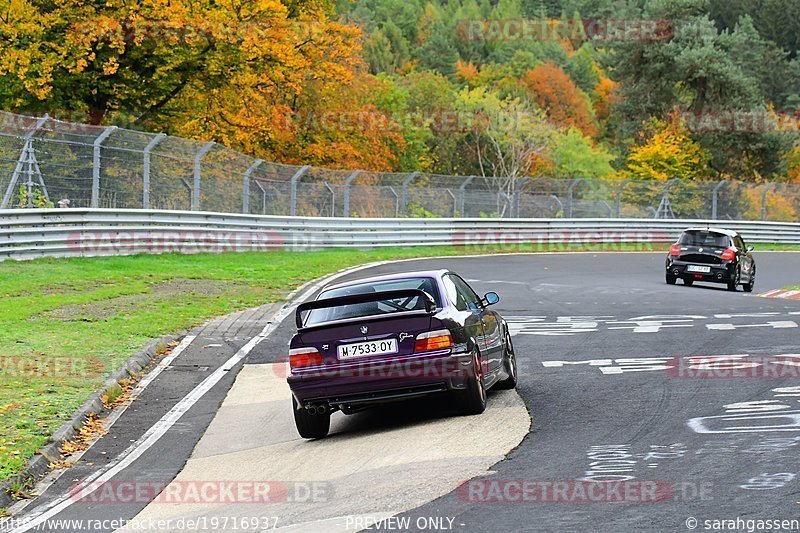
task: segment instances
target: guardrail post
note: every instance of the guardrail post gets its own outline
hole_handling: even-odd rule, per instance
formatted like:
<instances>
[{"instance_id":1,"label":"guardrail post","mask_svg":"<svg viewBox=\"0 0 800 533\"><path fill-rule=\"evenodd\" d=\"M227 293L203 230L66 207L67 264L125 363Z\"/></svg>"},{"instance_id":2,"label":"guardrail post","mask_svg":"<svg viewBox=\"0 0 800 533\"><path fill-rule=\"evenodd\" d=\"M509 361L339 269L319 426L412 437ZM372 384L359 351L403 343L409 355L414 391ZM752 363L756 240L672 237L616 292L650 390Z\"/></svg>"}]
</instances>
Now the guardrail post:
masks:
<instances>
[{"instance_id":1,"label":"guardrail post","mask_svg":"<svg viewBox=\"0 0 800 533\"><path fill-rule=\"evenodd\" d=\"M243 182L243 201L242 214L249 214L249 203L250 181L252 176L255 171L260 165L264 163L264 159L257 159L246 171L244 175Z\"/></svg>"},{"instance_id":2,"label":"guardrail post","mask_svg":"<svg viewBox=\"0 0 800 533\"><path fill-rule=\"evenodd\" d=\"M617 188L615 192L616 196L616 218L621 218L621 195L623 191L627 184L631 182L631 179L625 179Z\"/></svg>"},{"instance_id":3,"label":"guardrail post","mask_svg":"<svg viewBox=\"0 0 800 533\"><path fill-rule=\"evenodd\" d=\"M145 148L143 154L143 209L150 209L150 188L151 160L151 153L157 144L167 136L162 133L155 136L148 144Z\"/></svg>"},{"instance_id":4,"label":"guardrail post","mask_svg":"<svg viewBox=\"0 0 800 533\"><path fill-rule=\"evenodd\" d=\"M102 144L117 128L116 126L109 126L93 141L93 166L91 200L90 207L95 208L99 207L100 183L100 170L101 166L100 157L100 152Z\"/></svg>"},{"instance_id":5,"label":"guardrail post","mask_svg":"<svg viewBox=\"0 0 800 533\"><path fill-rule=\"evenodd\" d=\"M776 187L777 183L766 183L763 191L762 198L762 209L761 220L766 222L767 214L767 195L770 190Z\"/></svg>"},{"instance_id":6,"label":"guardrail post","mask_svg":"<svg viewBox=\"0 0 800 533\"><path fill-rule=\"evenodd\" d=\"M465 218L465 192L466 188L475 178L475 176L469 176L459 187L460 209L460 216Z\"/></svg>"},{"instance_id":7,"label":"guardrail post","mask_svg":"<svg viewBox=\"0 0 800 533\"><path fill-rule=\"evenodd\" d=\"M23 148L23 152L20 156L4 196L0 209L8 208L16 184L20 175L23 171L23 161L30 161L28 151L32 150L32 138L36 133L46 122L50 117L46 114L40 118L31 130L29 130L23 138L24 142Z\"/></svg>"},{"instance_id":8,"label":"guardrail post","mask_svg":"<svg viewBox=\"0 0 800 533\"><path fill-rule=\"evenodd\" d=\"M403 217L407 217L408 199L408 187L411 182L419 176L420 172L414 172L404 180L402 186L402 211Z\"/></svg>"},{"instance_id":9,"label":"guardrail post","mask_svg":"<svg viewBox=\"0 0 800 533\"><path fill-rule=\"evenodd\" d=\"M713 190L712 201L712 210L711 217L714 221L718 219L718 193L722 186L728 183L727 180L722 180L716 184Z\"/></svg>"},{"instance_id":10,"label":"guardrail post","mask_svg":"<svg viewBox=\"0 0 800 533\"><path fill-rule=\"evenodd\" d=\"M299 180L307 173L311 166L307 165L302 167L294 174L290 180L290 216L296 216L297 210L297 185Z\"/></svg>"},{"instance_id":11,"label":"guardrail post","mask_svg":"<svg viewBox=\"0 0 800 533\"><path fill-rule=\"evenodd\" d=\"M568 188L568 214L567 218L573 218L573 192L575 187L579 184L584 181L584 178L578 178L573 180L570 184Z\"/></svg>"},{"instance_id":12,"label":"guardrail post","mask_svg":"<svg viewBox=\"0 0 800 533\"><path fill-rule=\"evenodd\" d=\"M362 170L356 170L347 178L344 184L343 203L343 217L350 217L350 198L351 186L353 182L362 172Z\"/></svg>"},{"instance_id":13,"label":"guardrail post","mask_svg":"<svg viewBox=\"0 0 800 533\"><path fill-rule=\"evenodd\" d=\"M201 173L201 160L215 144L214 142L208 142L202 146L195 155L194 162L194 174L192 194L192 210L196 211L200 210L200 195Z\"/></svg>"}]
</instances>

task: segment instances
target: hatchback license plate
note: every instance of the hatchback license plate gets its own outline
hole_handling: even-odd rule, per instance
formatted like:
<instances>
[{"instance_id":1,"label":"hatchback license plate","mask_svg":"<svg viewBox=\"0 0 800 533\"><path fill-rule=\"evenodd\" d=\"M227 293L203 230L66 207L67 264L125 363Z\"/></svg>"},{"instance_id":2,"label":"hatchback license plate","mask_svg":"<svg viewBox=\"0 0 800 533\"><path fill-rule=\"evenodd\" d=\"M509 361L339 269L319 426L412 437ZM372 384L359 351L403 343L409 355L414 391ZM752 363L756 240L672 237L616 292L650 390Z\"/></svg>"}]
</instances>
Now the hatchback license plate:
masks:
<instances>
[{"instance_id":1,"label":"hatchback license plate","mask_svg":"<svg viewBox=\"0 0 800 533\"><path fill-rule=\"evenodd\" d=\"M711 268L707 266L689 265L687 269L689 272L704 273L710 273L711 269Z\"/></svg>"},{"instance_id":2,"label":"hatchback license plate","mask_svg":"<svg viewBox=\"0 0 800 533\"><path fill-rule=\"evenodd\" d=\"M367 356L383 355L397 353L397 343L396 339L385 339L385 340L365 342L338 346L338 359L344 359Z\"/></svg>"}]
</instances>

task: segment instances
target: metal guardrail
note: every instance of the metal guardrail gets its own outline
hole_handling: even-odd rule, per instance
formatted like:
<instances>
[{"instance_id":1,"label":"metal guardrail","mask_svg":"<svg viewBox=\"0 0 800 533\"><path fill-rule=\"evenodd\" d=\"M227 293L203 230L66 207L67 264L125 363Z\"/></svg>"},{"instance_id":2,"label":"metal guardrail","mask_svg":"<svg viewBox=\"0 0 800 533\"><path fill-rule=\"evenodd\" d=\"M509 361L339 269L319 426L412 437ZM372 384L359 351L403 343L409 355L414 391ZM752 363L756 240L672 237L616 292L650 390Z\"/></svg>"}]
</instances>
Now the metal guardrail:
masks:
<instances>
[{"instance_id":1,"label":"metal guardrail","mask_svg":"<svg viewBox=\"0 0 800 533\"><path fill-rule=\"evenodd\" d=\"M284 217L181 211L89 209L0 209L0 260L45 257L124 255L151 253L247 252L251 251L430 246L463 246L467 252L483 247L525 251L547 246L614 250L625 244L671 243L686 226L713 224L715 221L634 219L453 219L433 218L421 219ZM725 223L725 227L741 231L748 243L775 243L800 244L800 223L737 221Z\"/></svg>"}]
</instances>

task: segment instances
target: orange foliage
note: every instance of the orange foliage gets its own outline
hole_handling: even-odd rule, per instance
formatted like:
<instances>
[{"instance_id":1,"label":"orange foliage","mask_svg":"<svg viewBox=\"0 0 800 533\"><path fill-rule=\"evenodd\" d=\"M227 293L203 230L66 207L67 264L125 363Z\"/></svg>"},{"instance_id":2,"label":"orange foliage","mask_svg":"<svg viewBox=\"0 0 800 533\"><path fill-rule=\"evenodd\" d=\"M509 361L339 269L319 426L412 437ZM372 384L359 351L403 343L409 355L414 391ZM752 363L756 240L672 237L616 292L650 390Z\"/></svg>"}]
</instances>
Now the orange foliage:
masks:
<instances>
[{"instance_id":1,"label":"orange foliage","mask_svg":"<svg viewBox=\"0 0 800 533\"><path fill-rule=\"evenodd\" d=\"M474 64L470 62L465 62L459 59L456 64L456 76L458 79L467 83L471 83L479 74L478 68Z\"/></svg>"},{"instance_id":2,"label":"orange foliage","mask_svg":"<svg viewBox=\"0 0 800 533\"><path fill-rule=\"evenodd\" d=\"M585 135L592 137L597 134L597 130L592 112L586 97L578 88L567 73L553 62L544 62L528 72L523 78L522 82L533 94L539 106L545 110L551 120L557 124L566 128L573 127L578 129Z\"/></svg>"},{"instance_id":3,"label":"orange foliage","mask_svg":"<svg viewBox=\"0 0 800 533\"><path fill-rule=\"evenodd\" d=\"M594 96L594 109L596 118L601 121L606 120L610 115L612 106L619 101L619 97L615 92L619 84L602 74L600 74L600 80L593 90Z\"/></svg>"}]
</instances>

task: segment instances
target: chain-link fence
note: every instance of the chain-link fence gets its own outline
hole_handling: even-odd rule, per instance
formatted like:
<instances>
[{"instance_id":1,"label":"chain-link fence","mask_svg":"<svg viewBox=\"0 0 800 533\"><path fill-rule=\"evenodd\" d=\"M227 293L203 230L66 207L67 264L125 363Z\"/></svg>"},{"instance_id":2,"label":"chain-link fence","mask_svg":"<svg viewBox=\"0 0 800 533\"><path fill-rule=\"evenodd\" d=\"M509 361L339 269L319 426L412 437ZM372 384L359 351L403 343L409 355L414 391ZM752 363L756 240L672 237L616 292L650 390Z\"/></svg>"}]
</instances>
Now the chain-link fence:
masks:
<instances>
[{"instance_id":1,"label":"chain-link fence","mask_svg":"<svg viewBox=\"0 0 800 533\"><path fill-rule=\"evenodd\" d=\"M418 173L390 173L291 166L255 159L217 144L118 128L94 126L0 112L0 191L3 195L1 208L44 207L68 199L70 207L132 208L203 211L274 215L374 217L632 218L800 221L800 186L782 183L706 182L672 180L668 182L528 177L513 181L479 176L453 176Z\"/></svg>"}]
</instances>

